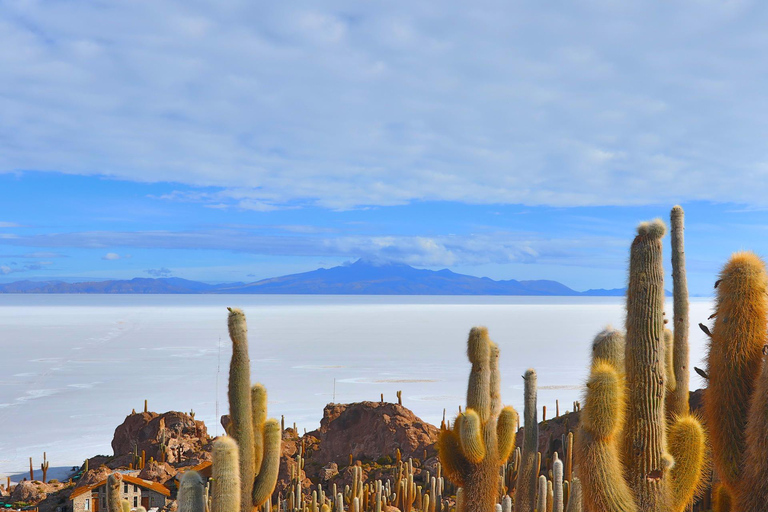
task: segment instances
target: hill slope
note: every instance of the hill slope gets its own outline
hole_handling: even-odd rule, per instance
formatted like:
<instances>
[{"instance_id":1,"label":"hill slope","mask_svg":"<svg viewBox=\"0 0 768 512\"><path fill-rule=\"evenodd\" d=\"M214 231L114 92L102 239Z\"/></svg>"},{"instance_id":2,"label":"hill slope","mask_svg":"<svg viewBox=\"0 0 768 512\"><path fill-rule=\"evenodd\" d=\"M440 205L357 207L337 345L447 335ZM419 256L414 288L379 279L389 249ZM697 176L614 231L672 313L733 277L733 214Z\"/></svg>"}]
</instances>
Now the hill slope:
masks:
<instances>
[{"instance_id":1,"label":"hill slope","mask_svg":"<svg viewBox=\"0 0 768 512\"><path fill-rule=\"evenodd\" d=\"M70 283L62 281L47 281L43 282L23 281L0 285L0 293L167 294L195 294L208 293L231 294L351 294L380 295L479 295L542 296L622 296L624 289L576 291L556 281L546 280L498 280L455 273L447 269L437 271L414 268L405 264L391 263L380 264L359 260L351 264L261 280L253 283L208 284L179 278L136 278L129 280L119 280Z\"/></svg>"}]
</instances>

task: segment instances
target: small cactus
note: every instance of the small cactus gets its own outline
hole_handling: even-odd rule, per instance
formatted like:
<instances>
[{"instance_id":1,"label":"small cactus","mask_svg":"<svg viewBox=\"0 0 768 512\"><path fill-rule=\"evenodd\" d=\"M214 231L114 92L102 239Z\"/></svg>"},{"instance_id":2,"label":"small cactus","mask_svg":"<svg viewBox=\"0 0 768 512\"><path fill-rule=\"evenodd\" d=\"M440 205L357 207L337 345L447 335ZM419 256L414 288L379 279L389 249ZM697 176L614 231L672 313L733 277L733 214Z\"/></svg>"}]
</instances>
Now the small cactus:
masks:
<instances>
[{"instance_id":1,"label":"small cactus","mask_svg":"<svg viewBox=\"0 0 768 512\"><path fill-rule=\"evenodd\" d=\"M204 495L205 485L201 476L196 471L188 470L183 474L179 485L178 498L178 512L206 512L206 505Z\"/></svg>"}]
</instances>

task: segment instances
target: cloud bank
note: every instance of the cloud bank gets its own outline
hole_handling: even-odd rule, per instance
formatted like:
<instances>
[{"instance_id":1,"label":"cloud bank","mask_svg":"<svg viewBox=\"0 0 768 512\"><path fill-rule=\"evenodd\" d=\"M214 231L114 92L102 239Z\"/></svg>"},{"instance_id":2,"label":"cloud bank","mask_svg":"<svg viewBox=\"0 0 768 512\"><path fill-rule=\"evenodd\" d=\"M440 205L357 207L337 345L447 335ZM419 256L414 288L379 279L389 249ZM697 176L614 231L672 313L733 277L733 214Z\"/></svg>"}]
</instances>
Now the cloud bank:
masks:
<instances>
[{"instance_id":1,"label":"cloud bank","mask_svg":"<svg viewBox=\"0 0 768 512\"><path fill-rule=\"evenodd\" d=\"M237 208L262 211L308 205L339 209L435 200L560 206L654 204L701 200L768 205L768 163L765 85L765 5L753 1L589 2L547 4L539 2L362 2L347 0L322 5L309 1L257 3L230 0L219 2L54 2L10 0L0 6L0 76L3 82L0 172L36 170L107 176L138 181L167 181L217 189L194 197L181 192L166 199L199 201L212 208Z\"/></svg>"}]
</instances>

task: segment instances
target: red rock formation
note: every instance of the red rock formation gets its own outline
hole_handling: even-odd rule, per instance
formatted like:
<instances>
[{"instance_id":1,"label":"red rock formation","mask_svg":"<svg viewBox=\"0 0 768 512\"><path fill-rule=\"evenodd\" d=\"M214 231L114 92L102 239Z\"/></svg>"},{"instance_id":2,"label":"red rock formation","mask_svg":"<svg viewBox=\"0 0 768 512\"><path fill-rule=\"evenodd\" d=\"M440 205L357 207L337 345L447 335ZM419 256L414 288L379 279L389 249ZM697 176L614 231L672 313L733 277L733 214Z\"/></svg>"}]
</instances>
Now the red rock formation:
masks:
<instances>
[{"instance_id":1,"label":"red rock formation","mask_svg":"<svg viewBox=\"0 0 768 512\"><path fill-rule=\"evenodd\" d=\"M143 470L139 473L138 477L142 479L157 482L162 484L171 479L177 474L177 470L168 463L148 462Z\"/></svg>"},{"instance_id":2,"label":"red rock formation","mask_svg":"<svg viewBox=\"0 0 768 512\"><path fill-rule=\"evenodd\" d=\"M165 461L171 463L178 463L178 448L182 450L182 460L203 451L203 447L209 444L211 439L207 432L204 422L195 420L188 414L172 411L161 415L153 412L132 414L126 417L125 421L116 428L112 442L112 446L116 459L131 455L135 446L139 454L144 450L146 454L146 460L153 458L158 461L163 460L160 451L161 432L165 432L166 440Z\"/></svg>"},{"instance_id":3,"label":"red rock formation","mask_svg":"<svg viewBox=\"0 0 768 512\"><path fill-rule=\"evenodd\" d=\"M335 462L341 467L348 466L350 452L355 460L371 460L375 461L384 456L394 457L398 448L404 460L411 458L422 460L426 449L428 458L436 454L435 444L439 430L434 426L421 420L410 410L398 404L373 402L361 402L350 404L330 404L325 407L320 428L306 435L317 440L317 446L307 455L307 459L320 463L320 467L330 462Z\"/></svg>"}]
</instances>

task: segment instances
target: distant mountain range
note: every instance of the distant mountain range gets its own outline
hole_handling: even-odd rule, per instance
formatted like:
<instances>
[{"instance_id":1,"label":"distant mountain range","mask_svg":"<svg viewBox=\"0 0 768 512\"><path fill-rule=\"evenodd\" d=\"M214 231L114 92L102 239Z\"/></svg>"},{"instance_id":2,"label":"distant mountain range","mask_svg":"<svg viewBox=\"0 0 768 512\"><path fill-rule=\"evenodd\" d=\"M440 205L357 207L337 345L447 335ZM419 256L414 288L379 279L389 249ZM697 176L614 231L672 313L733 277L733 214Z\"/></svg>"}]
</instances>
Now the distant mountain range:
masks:
<instances>
[{"instance_id":1,"label":"distant mountain range","mask_svg":"<svg viewBox=\"0 0 768 512\"><path fill-rule=\"evenodd\" d=\"M326 269L321 268L313 271L266 279L251 283L208 284L179 278L136 278L129 280L119 280L71 283L60 281L46 281L42 282L22 281L0 285L0 293L161 294L355 294L368 295L504 295L527 296L624 296L624 289L593 289L583 292L576 291L556 281L546 280L495 280L454 273L447 269L436 271L414 268L405 264L391 263L380 264L359 260L354 263Z\"/></svg>"}]
</instances>

